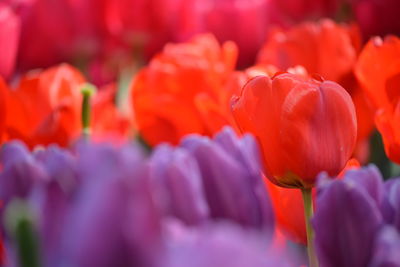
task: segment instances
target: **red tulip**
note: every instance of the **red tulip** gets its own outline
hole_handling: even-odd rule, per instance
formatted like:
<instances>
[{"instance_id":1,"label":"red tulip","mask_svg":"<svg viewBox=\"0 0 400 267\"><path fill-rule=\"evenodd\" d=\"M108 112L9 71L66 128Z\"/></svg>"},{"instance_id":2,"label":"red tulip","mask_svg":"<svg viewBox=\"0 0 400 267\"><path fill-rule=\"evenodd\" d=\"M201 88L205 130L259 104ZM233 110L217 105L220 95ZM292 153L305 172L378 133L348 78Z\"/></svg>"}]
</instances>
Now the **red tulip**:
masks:
<instances>
[{"instance_id":1,"label":"red tulip","mask_svg":"<svg viewBox=\"0 0 400 267\"><path fill-rule=\"evenodd\" d=\"M361 36L358 28L354 25L338 24L331 20L322 20L317 22L307 22L296 25L287 30L277 29L271 32L259 55L259 63L266 64L272 64L278 67L281 71L285 71L288 67L302 66L311 74L316 73L327 79L338 83L349 92L355 105L357 118L358 135L357 154L362 156L359 159L368 157L365 152L358 149L360 147L367 142L374 127L372 112L373 112L360 87L353 73L353 72L361 46Z\"/></svg>"},{"instance_id":2,"label":"red tulip","mask_svg":"<svg viewBox=\"0 0 400 267\"><path fill-rule=\"evenodd\" d=\"M7 109L6 134L8 139L20 139L24 141L31 147L40 144L46 145L52 143L57 143L64 146L69 144L70 140L80 134L80 108L82 99L80 90L80 86L84 83L84 78L77 70L68 65L60 65L44 71L33 72L26 74L15 88L11 90L7 90L7 101L6 105Z\"/></svg>"},{"instance_id":3,"label":"red tulip","mask_svg":"<svg viewBox=\"0 0 400 267\"><path fill-rule=\"evenodd\" d=\"M0 76L7 78L12 74L14 69L16 58L18 46L20 31L20 21L19 19L10 7L4 4L0 3L0 66Z\"/></svg>"},{"instance_id":4,"label":"red tulip","mask_svg":"<svg viewBox=\"0 0 400 267\"><path fill-rule=\"evenodd\" d=\"M234 99L232 106L233 114L239 128L243 132L250 132L255 135L262 149L266 176L275 184L285 187L292 187L309 188L314 186L316 177L321 171L325 171L332 176L336 176L344 167L351 155L355 146L357 131L356 118L354 106L348 93L338 84L328 81L319 81L288 73L278 75L271 79L264 76L255 77L244 86L241 96Z\"/></svg>"},{"instance_id":5,"label":"red tulip","mask_svg":"<svg viewBox=\"0 0 400 267\"><path fill-rule=\"evenodd\" d=\"M386 107L392 105L390 104L400 98L399 84L400 82L400 38L393 36L388 36L383 40L378 37L371 39L363 49L359 57L355 70L356 75L362 86L366 94L377 109Z\"/></svg>"}]
</instances>

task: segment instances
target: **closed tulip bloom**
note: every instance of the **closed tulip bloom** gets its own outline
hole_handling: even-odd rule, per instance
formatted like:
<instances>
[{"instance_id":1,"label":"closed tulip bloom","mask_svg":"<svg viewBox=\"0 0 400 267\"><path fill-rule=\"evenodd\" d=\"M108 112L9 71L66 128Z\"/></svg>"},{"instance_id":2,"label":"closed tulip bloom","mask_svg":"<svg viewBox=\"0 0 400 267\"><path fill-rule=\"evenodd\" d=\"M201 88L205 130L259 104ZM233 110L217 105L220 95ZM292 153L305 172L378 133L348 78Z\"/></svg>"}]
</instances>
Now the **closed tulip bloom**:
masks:
<instances>
[{"instance_id":1,"label":"closed tulip bloom","mask_svg":"<svg viewBox=\"0 0 400 267\"><path fill-rule=\"evenodd\" d=\"M203 223L209 216L209 208L205 198L201 176L198 165L194 157L187 150L180 148L174 148L164 143L155 149L150 162L150 176L153 187L154 197L164 213L178 218L189 225L193 225Z\"/></svg>"},{"instance_id":2,"label":"closed tulip bloom","mask_svg":"<svg viewBox=\"0 0 400 267\"><path fill-rule=\"evenodd\" d=\"M272 64L278 67L279 70L285 71L289 68L297 66L303 66L310 75L317 74L327 79L338 83L349 92L353 100L356 109L358 133L358 139L359 143L366 142L370 135L374 125L372 117L372 110L355 77L353 71L361 46L361 36L358 27L354 25L338 24L331 20L326 19L316 22L305 22L294 26L286 30L282 29L277 29L271 32L259 54L258 62L262 64Z\"/></svg>"},{"instance_id":3,"label":"closed tulip bloom","mask_svg":"<svg viewBox=\"0 0 400 267\"><path fill-rule=\"evenodd\" d=\"M5 144L2 148L0 155L0 163L2 167L2 170L0 174L0 199L7 204L12 199L16 197L21 198L27 197L30 193L35 184L42 183L48 179L48 175L43 168L35 159L23 143L16 141Z\"/></svg>"},{"instance_id":4,"label":"closed tulip bloom","mask_svg":"<svg viewBox=\"0 0 400 267\"><path fill-rule=\"evenodd\" d=\"M264 161L265 173L268 178L276 184L284 187L307 188L313 187L318 172L325 171L336 176L344 168L353 151L355 145L357 134L356 118L354 106L348 93L339 85L333 82L310 79L288 73L283 73L271 78L264 76L255 77L245 85L240 96L233 100L232 109L236 122L241 131L253 133L261 146Z\"/></svg>"},{"instance_id":5,"label":"closed tulip bloom","mask_svg":"<svg viewBox=\"0 0 400 267\"><path fill-rule=\"evenodd\" d=\"M190 136L184 139L181 146L189 151L197 161L200 171L202 183L209 208L211 217L216 220L227 220L235 222L247 228L255 229L264 231L266 236L271 236L275 226L275 220L270 200L265 188L260 171L259 153L257 144L252 136L247 135L239 139L235 134L231 128L225 127L213 140L195 135Z\"/></svg>"},{"instance_id":6,"label":"closed tulip bloom","mask_svg":"<svg viewBox=\"0 0 400 267\"><path fill-rule=\"evenodd\" d=\"M325 176L321 176L318 182L318 191L316 204L317 209L312 221L315 231L315 243L321 266L347 266L351 267L374 266L400 266L398 254L400 242L400 227L396 223L396 217L399 218L399 190L400 180L397 178L384 182L378 169L371 165L362 169L348 171L345 175L343 180L333 180Z\"/></svg>"}]
</instances>

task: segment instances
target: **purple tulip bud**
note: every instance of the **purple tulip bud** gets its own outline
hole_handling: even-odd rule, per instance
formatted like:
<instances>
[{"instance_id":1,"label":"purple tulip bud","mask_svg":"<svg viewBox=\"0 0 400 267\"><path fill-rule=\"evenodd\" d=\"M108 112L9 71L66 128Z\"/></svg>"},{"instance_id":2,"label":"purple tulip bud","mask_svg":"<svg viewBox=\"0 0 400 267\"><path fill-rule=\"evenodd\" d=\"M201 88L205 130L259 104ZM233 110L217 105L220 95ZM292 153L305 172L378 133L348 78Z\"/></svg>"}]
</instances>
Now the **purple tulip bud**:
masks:
<instances>
[{"instance_id":1,"label":"purple tulip bud","mask_svg":"<svg viewBox=\"0 0 400 267\"><path fill-rule=\"evenodd\" d=\"M203 185L211 216L217 219L227 219L232 220L244 226L262 229L271 234L274 229L274 216L270 200L261 177L259 154L255 140L249 136L242 138L237 138L231 128L225 128L213 140L195 135L190 136L184 139L181 146L191 152L196 159L201 173Z\"/></svg>"},{"instance_id":2,"label":"purple tulip bud","mask_svg":"<svg viewBox=\"0 0 400 267\"><path fill-rule=\"evenodd\" d=\"M0 198L7 204L13 197L26 198L35 184L48 180L49 178L45 170L35 159L26 148L26 146L19 142L11 142L4 145L0 153L1 164L3 165L3 169L0 175Z\"/></svg>"},{"instance_id":3,"label":"purple tulip bud","mask_svg":"<svg viewBox=\"0 0 400 267\"><path fill-rule=\"evenodd\" d=\"M329 186L325 186L323 191L319 193L316 204L317 209L314 217L312 221L315 231L315 245L317 253L321 266L328 267L332 266L353 267L358 267L367 266L373 250L373 246L375 235L382 224L382 217L374 200L371 196L354 184L345 181L335 180Z\"/></svg>"},{"instance_id":4,"label":"purple tulip bud","mask_svg":"<svg viewBox=\"0 0 400 267\"><path fill-rule=\"evenodd\" d=\"M321 266L348 266L356 267L368 266L372 259L372 255L376 252L376 241L384 222L381 210L381 206L385 203L384 188L382 177L375 166L371 165L370 166L357 170L347 172L343 180L329 180L325 177L321 176L318 185L318 197L316 203L317 209L312 222L315 229L315 246Z\"/></svg>"},{"instance_id":5,"label":"purple tulip bud","mask_svg":"<svg viewBox=\"0 0 400 267\"><path fill-rule=\"evenodd\" d=\"M196 161L194 157L184 149L180 148L175 149L168 145L161 145L154 151L150 162L151 170L151 176L155 198L166 214L173 215L190 225L204 222L208 217L209 211L207 203L204 196L201 175Z\"/></svg>"}]
</instances>

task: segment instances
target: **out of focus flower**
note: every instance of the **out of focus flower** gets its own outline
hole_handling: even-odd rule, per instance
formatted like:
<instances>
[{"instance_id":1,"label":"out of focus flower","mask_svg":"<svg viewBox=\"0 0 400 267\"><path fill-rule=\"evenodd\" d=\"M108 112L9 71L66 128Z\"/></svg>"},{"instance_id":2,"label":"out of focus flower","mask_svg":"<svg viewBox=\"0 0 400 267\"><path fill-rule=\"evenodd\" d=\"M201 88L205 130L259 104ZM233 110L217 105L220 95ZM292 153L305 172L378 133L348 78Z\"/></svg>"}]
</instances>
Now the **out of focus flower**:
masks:
<instances>
[{"instance_id":1,"label":"out of focus flower","mask_svg":"<svg viewBox=\"0 0 400 267\"><path fill-rule=\"evenodd\" d=\"M272 64L282 71L299 65L304 67L310 75L317 74L328 80L331 80L338 83L349 92L352 97L356 109L358 129L358 141L361 142L368 138L373 128L372 110L359 87L353 73L353 71L361 45L361 37L358 28L354 25L337 24L330 20L322 20L318 22L307 22L294 26L288 30L276 29L270 33L258 57L258 62L262 64Z\"/></svg>"},{"instance_id":2,"label":"out of focus flower","mask_svg":"<svg viewBox=\"0 0 400 267\"><path fill-rule=\"evenodd\" d=\"M173 216L181 220L188 225L197 225L203 223L209 219L209 207L205 198L204 191L204 187L201 174L196 160L190 152L183 148L175 148L166 144L158 146L154 151L150 163L150 176L154 187L155 199L161 211L168 216Z\"/></svg>"},{"instance_id":3,"label":"out of focus flower","mask_svg":"<svg viewBox=\"0 0 400 267\"><path fill-rule=\"evenodd\" d=\"M178 39L185 39L199 33L206 32L212 32L220 42L233 41L239 46L239 66L249 66L254 64L256 54L264 41L271 23L269 12L269 6L271 1L265 0L230 0L226 1L210 0L196 0L192 1L183 1L181 7L180 18L181 20L178 26L182 28L177 31ZM247 33L251 28L251 34Z\"/></svg>"},{"instance_id":4,"label":"out of focus flower","mask_svg":"<svg viewBox=\"0 0 400 267\"><path fill-rule=\"evenodd\" d=\"M116 84L109 84L99 89L93 98L92 105L92 110L91 131L92 135L91 137L94 141L107 140L107 141L120 142L126 141L130 133L132 121L131 114L126 114L120 111L116 104L117 92L117 88Z\"/></svg>"},{"instance_id":5,"label":"out of focus flower","mask_svg":"<svg viewBox=\"0 0 400 267\"><path fill-rule=\"evenodd\" d=\"M394 103L393 107L389 107L384 109L380 109L377 113L375 119L376 117L376 124L377 128L381 134L383 139L386 154L391 160L395 162L400 163L400 132L399 128L400 124L400 99L395 103Z\"/></svg>"},{"instance_id":6,"label":"out of focus flower","mask_svg":"<svg viewBox=\"0 0 400 267\"><path fill-rule=\"evenodd\" d=\"M74 40L76 37L76 30L73 24L73 15L72 8L69 1L32 0L34 1L25 1L19 12L21 19L21 35L18 59L19 68L26 70L31 68L42 67L47 67L67 60L70 58L74 48Z\"/></svg>"},{"instance_id":7,"label":"out of focus flower","mask_svg":"<svg viewBox=\"0 0 400 267\"><path fill-rule=\"evenodd\" d=\"M362 85L362 87L377 111L375 119L376 126L382 135L384 142L386 153L391 160L400 163L400 133L398 127L400 120L399 104L400 96L398 85L400 81L400 65L398 59L400 55L400 41L397 37L391 36L387 36L384 41L378 37L371 39L369 43L365 46L361 54L357 63L356 70L357 77Z\"/></svg>"},{"instance_id":8,"label":"out of focus flower","mask_svg":"<svg viewBox=\"0 0 400 267\"><path fill-rule=\"evenodd\" d=\"M13 11L10 6L6 4L0 3L0 59L1 57L0 66L0 75L7 79L12 75L14 70L18 48L19 37L20 33L20 21L17 15Z\"/></svg>"},{"instance_id":9,"label":"out of focus flower","mask_svg":"<svg viewBox=\"0 0 400 267\"><path fill-rule=\"evenodd\" d=\"M340 25L330 20L322 20L318 22L306 22L295 26L287 30L277 28L269 34L265 43L258 57L258 63L271 64L283 70L300 65L304 67L311 74L316 73L329 80L339 82L347 76L351 72L357 57L357 53L360 46L360 37L356 27L352 26Z\"/></svg>"},{"instance_id":10,"label":"out of focus flower","mask_svg":"<svg viewBox=\"0 0 400 267\"><path fill-rule=\"evenodd\" d=\"M75 69L68 65L60 65L41 72L31 72L24 76L16 87L7 91L7 104L6 135L7 139L18 139L22 140L32 147L38 144L46 145L52 143L57 143L64 146L79 134L80 126L80 115L81 95L80 88L84 80L83 76Z\"/></svg>"},{"instance_id":11,"label":"out of focus flower","mask_svg":"<svg viewBox=\"0 0 400 267\"><path fill-rule=\"evenodd\" d=\"M392 216L398 216L398 201L395 205L393 201L393 192L389 195L390 190L395 186L399 185L400 179L389 181L385 184L376 166L370 166L360 170L347 172L343 180L332 181L325 177L321 177L318 186L317 210L313 220L315 231L315 243L321 266L400 266L399 258L395 251L398 249L400 240L399 231L400 229L384 216L384 211L388 211L384 204L389 202L396 208L385 214Z\"/></svg>"},{"instance_id":12,"label":"out of focus flower","mask_svg":"<svg viewBox=\"0 0 400 267\"><path fill-rule=\"evenodd\" d=\"M4 83L0 82L0 101L4 102L1 108L5 109L4 115L6 120L0 120L0 132L4 129L3 139L7 140L18 139L22 140L31 148L37 145L46 145L55 143L65 147L81 135L81 113L82 97L81 90L85 80L83 76L78 70L67 64L62 64L42 71L32 71L23 76L15 88L6 88ZM92 119L91 123L93 139L120 142L126 139L129 133L131 123L129 118L117 109L115 102L116 92L116 85L108 85L92 98Z\"/></svg>"},{"instance_id":13,"label":"out of focus flower","mask_svg":"<svg viewBox=\"0 0 400 267\"><path fill-rule=\"evenodd\" d=\"M398 19L398 15L400 11L400 7L398 1L394 0L350 0L351 5L355 18L361 29L363 33L365 39L368 39L369 37L377 35L384 36L388 34L400 34L400 23Z\"/></svg>"},{"instance_id":14,"label":"out of focus flower","mask_svg":"<svg viewBox=\"0 0 400 267\"><path fill-rule=\"evenodd\" d=\"M260 170L260 156L257 144L252 136L246 135L241 139L238 139L231 128L224 128L211 142L207 137L192 136L185 138L182 143L182 147L186 148L194 157L197 161L200 171L205 194L210 211L210 216L215 219L228 219L246 227L263 230L265 235L271 236L274 230L274 217L270 200L264 186Z\"/></svg>"},{"instance_id":15,"label":"out of focus flower","mask_svg":"<svg viewBox=\"0 0 400 267\"><path fill-rule=\"evenodd\" d=\"M37 228L39 240L42 266L72 265L77 266L151 266L161 267L184 263L191 257L185 258L193 253L194 265L231 263L231 255L227 252L234 252L244 257L234 266L246 266L250 261L264 266L281 261L270 246L270 239L274 225L272 210L259 171L258 154L255 142L249 135L238 140L232 130L226 129L212 140L196 136L188 137L180 147L175 149L165 146L158 147L149 162L140 148L134 145L125 145L117 148L109 145L95 145L85 142L76 144L73 153L53 146L31 152L20 142L6 143L0 155L0 163L3 168L0 174L0 197L6 207L16 198L23 200L31 211L33 223ZM6 239L8 248L7 259L12 265L18 262L15 240L7 234ZM190 224L190 230L171 231L171 216L181 223ZM177 249L189 253L184 255L177 253ZM211 245L203 250L203 243ZM224 226L217 227L221 220Z\"/></svg>"},{"instance_id":16,"label":"out of focus flower","mask_svg":"<svg viewBox=\"0 0 400 267\"><path fill-rule=\"evenodd\" d=\"M294 266L289 255L280 255L275 252L273 248L269 247L269 241L253 232L244 231L236 226L228 223L219 223L205 226L198 229L190 229L175 225L171 228L170 224L168 233L171 237L168 243L168 251L166 263L163 267L184 267L189 265L195 267L216 267L223 266L242 267L246 266L265 267L275 266L279 267L290 266Z\"/></svg>"},{"instance_id":17,"label":"out of focus flower","mask_svg":"<svg viewBox=\"0 0 400 267\"><path fill-rule=\"evenodd\" d=\"M166 1L160 0L141 0L137 1L127 0L119 0L115 1L107 1L109 4L109 10L107 10L107 15L105 19L112 34L118 38L129 47L132 49L139 45L143 46L143 52L145 57L151 56L156 52L160 51L164 44L172 40L174 34L177 30L176 22L180 5L187 1L177 0L170 0ZM97 3L96 0L91 2Z\"/></svg>"},{"instance_id":18,"label":"out of focus flower","mask_svg":"<svg viewBox=\"0 0 400 267\"><path fill-rule=\"evenodd\" d=\"M162 145L156 148L151 160L151 177L156 195L155 198L165 214L175 216L188 225L199 225L210 220L227 220L251 229L261 230L266 238L271 237L274 230L274 217L272 207L261 177L259 152L255 140L247 134L239 140L231 128L224 128L213 140L195 135L190 136L184 139L179 147L174 149L169 145Z\"/></svg>"},{"instance_id":19,"label":"out of focus flower","mask_svg":"<svg viewBox=\"0 0 400 267\"><path fill-rule=\"evenodd\" d=\"M270 15L274 20L274 22L277 22L282 25L290 25L306 20L314 19L324 17L333 17L337 14L341 7L343 0L287 0L283 1L277 0L271 0L270 3Z\"/></svg>"},{"instance_id":20,"label":"out of focus flower","mask_svg":"<svg viewBox=\"0 0 400 267\"><path fill-rule=\"evenodd\" d=\"M229 109L229 101L232 93L225 88L225 82L234 69L237 55L237 47L231 42L226 42L221 47L212 35L199 35L187 43L166 45L162 53L153 58L147 67L140 71L132 84L132 101L135 118L139 132L146 142L153 146L165 141L177 144L184 135L192 133L198 133L204 135L213 135L225 125L232 125L232 120Z\"/></svg>"},{"instance_id":21,"label":"out of focus flower","mask_svg":"<svg viewBox=\"0 0 400 267\"><path fill-rule=\"evenodd\" d=\"M241 131L253 133L261 145L263 154L265 173L270 180L280 186L289 187L309 188L313 186L318 173L324 170L332 174L338 174L345 166L353 151L356 141L357 127L354 106L348 93L338 84L328 81L319 81L288 73L276 75L271 79L266 76L259 76L249 81L243 89L242 94L233 101L232 108L235 119Z\"/></svg>"},{"instance_id":22,"label":"out of focus flower","mask_svg":"<svg viewBox=\"0 0 400 267\"><path fill-rule=\"evenodd\" d=\"M375 106L375 108L383 108L397 101L400 95L397 86L400 80L400 64L398 59L400 56L400 39L394 36L388 36L383 40L378 37L371 39L363 49L359 57L355 70L356 75L367 95Z\"/></svg>"},{"instance_id":23,"label":"out of focus flower","mask_svg":"<svg viewBox=\"0 0 400 267\"><path fill-rule=\"evenodd\" d=\"M69 219L68 226L64 228L62 239L66 247L62 247L61 259L70 265L79 266L155 266L160 259L162 246L160 217L152 199L145 168L140 163L129 160L132 151L125 150L125 155L121 155L115 165L108 165L109 171L115 171L114 177L82 177L89 179L81 188L81 193L78 203L73 207ZM107 151L115 157L116 150ZM130 163L130 167L122 163L126 160Z\"/></svg>"}]
</instances>

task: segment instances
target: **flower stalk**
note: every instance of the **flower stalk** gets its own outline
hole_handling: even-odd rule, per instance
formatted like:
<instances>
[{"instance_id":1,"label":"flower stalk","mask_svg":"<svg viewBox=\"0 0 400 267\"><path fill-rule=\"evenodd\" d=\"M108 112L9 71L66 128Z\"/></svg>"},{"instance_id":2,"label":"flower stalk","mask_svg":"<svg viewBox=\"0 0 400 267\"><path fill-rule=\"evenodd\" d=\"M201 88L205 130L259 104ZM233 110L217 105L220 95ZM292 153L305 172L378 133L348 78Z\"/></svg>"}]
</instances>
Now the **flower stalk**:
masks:
<instances>
[{"instance_id":1,"label":"flower stalk","mask_svg":"<svg viewBox=\"0 0 400 267\"><path fill-rule=\"evenodd\" d=\"M314 231L311 224L311 219L313 215L312 189L310 188L303 188L301 189L304 207L305 220L307 237L307 250L309 261L309 266L312 267L318 267L318 263L315 252L314 243Z\"/></svg>"},{"instance_id":2,"label":"flower stalk","mask_svg":"<svg viewBox=\"0 0 400 267\"><path fill-rule=\"evenodd\" d=\"M90 125L91 109L91 105L90 100L96 91L96 88L92 84L86 83L82 86L81 92L83 96L82 105L82 112L81 116L82 126L82 134L83 138L87 140L88 139L90 138Z\"/></svg>"}]
</instances>

